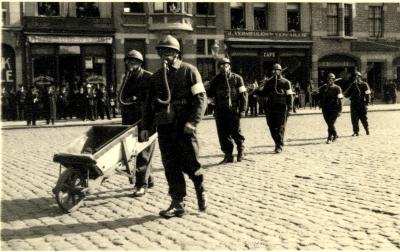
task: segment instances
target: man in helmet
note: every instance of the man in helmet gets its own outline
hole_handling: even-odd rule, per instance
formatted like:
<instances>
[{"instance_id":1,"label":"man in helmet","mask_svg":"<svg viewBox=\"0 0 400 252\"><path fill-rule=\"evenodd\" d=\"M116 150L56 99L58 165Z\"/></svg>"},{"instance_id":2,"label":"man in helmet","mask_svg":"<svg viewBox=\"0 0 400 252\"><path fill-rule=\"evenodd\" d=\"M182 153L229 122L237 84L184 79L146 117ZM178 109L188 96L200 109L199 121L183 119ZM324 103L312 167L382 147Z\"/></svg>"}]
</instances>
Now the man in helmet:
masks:
<instances>
[{"instance_id":1,"label":"man in helmet","mask_svg":"<svg viewBox=\"0 0 400 252\"><path fill-rule=\"evenodd\" d=\"M343 99L343 95L340 87L334 83L335 81L335 76L333 73L329 73L327 82L324 86L319 92L320 96L320 106L321 106L324 119L328 126L328 137L326 143L329 144L333 141L335 141L338 137L335 126L336 119L340 114L342 110L342 104L341 99Z\"/></svg>"},{"instance_id":2,"label":"man in helmet","mask_svg":"<svg viewBox=\"0 0 400 252\"><path fill-rule=\"evenodd\" d=\"M162 39L156 47L162 63L162 68L155 72L150 81L150 92L146 104L144 122L145 128L149 128L153 123L157 126L159 145L163 164L171 198L171 205L165 210L160 211L160 216L167 218L183 216L185 212L183 200L186 195L186 188L184 174L185 172L193 182L195 188L199 211L206 211L206 205L204 193L203 176L200 171L201 165L199 161L199 148L196 134L196 128L203 116L206 108L207 102L206 92L199 72L196 67L180 60L180 46L178 40L172 36L168 35ZM144 129L141 133L143 139L148 138L148 132Z\"/></svg>"},{"instance_id":3,"label":"man in helmet","mask_svg":"<svg viewBox=\"0 0 400 252\"><path fill-rule=\"evenodd\" d=\"M143 58L142 54L136 50L130 50L127 54L124 60L126 65L126 72L120 89L119 100L121 106L122 124L125 125L131 125L140 121L143 116L143 110L145 102L149 89L149 80L152 75L152 73L142 68ZM152 159L155 147L155 142L138 155L136 166L136 177L133 196L138 197L142 196L146 193L148 188L152 187L154 184L153 180L150 174L151 173ZM155 131L154 127L149 129L152 135ZM142 124L138 124L139 130L142 128Z\"/></svg>"},{"instance_id":4,"label":"man in helmet","mask_svg":"<svg viewBox=\"0 0 400 252\"><path fill-rule=\"evenodd\" d=\"M370 99L370 95L371 93L370 88L368 84L362 80L362 76L360 72L356 71L355 74L355 80L351 83L349 87L344 93L345 97L350 97L351 102L350 106L351 112L351 120L353 128L353 136L359 136L359 121L360 119L367 135L370 135L367 117L367 107L369 103Z\"/></svg>"},{"instance_id":5,"label":"man in helmet","mask_svg":"<svg viewBox=\"0 0 400 252\"><path fill-rule=\"evenodd\" d=\"M235 142L237 147L237 160L238 162L242 161L244 149L244 141L245 139L241 132L240 123L240 118L245 116L247 101L246 90L243 79L241 76L231 71L231 61L227 58L222 58L218 64L220 71L210 82L210 87L208 91L208 96L214 98L216 106L215 111L216 123L220 145L225 157L219 164L232 163L233 161L233 156L232 154L234 146L233 142Z\"/></svg>"},{"instance_id":6,"label":"man in helmet","mask_svg":"<svg viewBox=\"0 0 400 252\"><path fill-rule=\"evenodd\" d=\"M270 79L266 79L265 81L256 92L258 95L267 97L266 106L266 113L267 123L269 127L272 137L275 143L275 153L281 153L284 143L284 136L287 119L289 112L293 107L293 93L290 82L282 76L282 68L280 64L275 64L272 71L274 76Z\"/></svg>"}]
</instances>

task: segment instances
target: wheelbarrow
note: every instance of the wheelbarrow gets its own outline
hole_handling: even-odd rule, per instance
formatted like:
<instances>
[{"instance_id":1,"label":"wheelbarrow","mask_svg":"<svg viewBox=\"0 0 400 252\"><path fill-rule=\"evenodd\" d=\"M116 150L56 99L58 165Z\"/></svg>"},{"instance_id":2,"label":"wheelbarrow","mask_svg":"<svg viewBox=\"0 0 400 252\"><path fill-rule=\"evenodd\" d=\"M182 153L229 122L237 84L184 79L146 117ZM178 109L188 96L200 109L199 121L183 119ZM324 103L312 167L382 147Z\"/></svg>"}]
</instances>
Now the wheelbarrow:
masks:
<instances>
[{"instance_id":1,"label":"wheelbarrow","mask_svg":"<svg viewBox=\"0 0 400 252\"><path fill-rule=\"evenodd\" d=\"M113 175L118 174L126 175L129 179L130 184L133 184L135 180L136 164L136 157L145 149L155 141L158 133L154 133L147 142L140 142L138 138L138 127L136 123L135 125L101 126L93 126L87 130L84 134L76 139L66 147L65 151L54 155L53 161L60 164L60 172L58 180L53 190L57 203L62 210L67 213L77 210L82 204L86 196L90 194L93 190L101 185L103 181Z\"/></svg>"}]
</instances>

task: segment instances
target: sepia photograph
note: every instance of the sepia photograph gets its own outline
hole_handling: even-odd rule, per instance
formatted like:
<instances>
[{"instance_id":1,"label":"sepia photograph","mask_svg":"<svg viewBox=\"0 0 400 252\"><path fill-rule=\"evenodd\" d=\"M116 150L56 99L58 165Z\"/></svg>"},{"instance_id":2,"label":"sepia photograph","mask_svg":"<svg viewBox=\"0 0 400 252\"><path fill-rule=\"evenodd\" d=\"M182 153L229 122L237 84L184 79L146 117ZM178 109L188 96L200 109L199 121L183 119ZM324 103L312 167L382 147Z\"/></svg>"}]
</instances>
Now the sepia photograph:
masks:
<instances>
[{"instance_id":1,"label":"sepia photograph","mask_svg":"<svg viewBox=\"0 0 400 252\"><path fill-rule=\"evenodd\" d=\"M1 251L170 250L190 251L269 250L400 250L400 104L396 98L400 93L400 1L312 1L232 1L193 1L185 2L159 1L133 2L111 1L88 2L78 1L2 1L1 32L1 66L0 235Z\"/></svg>"}]
</instances>

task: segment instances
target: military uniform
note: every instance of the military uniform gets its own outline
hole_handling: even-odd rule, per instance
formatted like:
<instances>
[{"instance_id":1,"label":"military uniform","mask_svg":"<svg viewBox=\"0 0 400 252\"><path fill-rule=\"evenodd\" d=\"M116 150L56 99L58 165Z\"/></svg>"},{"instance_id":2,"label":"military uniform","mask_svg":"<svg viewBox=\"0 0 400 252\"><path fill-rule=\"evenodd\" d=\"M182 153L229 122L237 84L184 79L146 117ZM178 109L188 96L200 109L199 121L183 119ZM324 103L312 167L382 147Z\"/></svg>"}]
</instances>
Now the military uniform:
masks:
<instances>
[{"instance_id":1,"label":"military uniform","mask_svg":"<svg viewBox=\"0 0 400 252\"><path fill-rule=\"evenodd\" d=\"M258 95L267 97L265 109L266 109L266 115L267 123L269 127L272 137L275 143L275 152L281 152L284 144L284 138L285 128L289 111L293 108L293 92L291 88L291 83L286 79L280 76L277 76L273 78L268 80L264 84L264 88L257 91Z\"/></svg>"},{"instance_id":2,"label":"military uniform","mask_svg":"<svg viewBox=\"0 0 400 252\"><path fill-rule=\"evenodd\" d=\"M142 119L145 102L149 89L149 80L153 73L140 68L135 72L128 72L126 76L124 76L124 84L120 93L120 99L124 102L128 102L133 104L127 105L121 104L122 125L131 125L136 123ZM137 156L136 169L136 175L135 188L138 189L143 187L146 188L153 186L152 177L150 176L153 156L155 147L155 142L154 142ZM155 131L154 127L150 127L150 134L153 134ZM142 128L142 124L138 124L139 132Z\"/></svg>"},{"instance_id":3,"label":"military uniform","mask_svg":"<svg viewBox=\"0 0 400 252\"><path fill-rule=\"evenodd\" d=\"M246 89L244 85L243 78L239 75L230 71L228 74L220 73L213 78L210 83L210 88L208 91L208 96L215 98L215 113L218 136L221 148L225 155L224 161L233 162L232 151L233 153L233 140L236 144L238 153L238 161L241 161L241 156L244 150L244 144L245 137L241 134L240 121L241 114L244 115L246 108L247 102Z\"/></svg>"},{"instance_id":4,"label":"military uniform","mask_svg":"<svg viewBox=\"0 0 400 252\"><path fill-rule=\"evenodd\" d=\"M167 72L167 79L170 91L170 102L166 104L158 102L157 99L164 99L167 95L165 91L165 84L163 80L163 69L158 71L150 78L150 91L149 98L146 105L145 120L146 128L149 128L153 121L157 127L159 144L163 164L165 168L165 173L169 188L169 193L172 199L171 205L169 209L159 213L164 217L168 216L168 211L174 208L178 209L173 214L180 217L184 211L182 207L183 200L186 195L186 186L183 172L187 174L194 184L197 196L201 200L204 192L203 179L203 175L195 173L200 169L201 165L199 161L199 149L196 131L190 134L184 132L185 124L189 123L194 126L200 122L204 114L207 103L207 99L201 77L196 67L190 64L181 61L177 59L169 68Z\"/></svg>"},{"instance_id":5,"label":"military uniform","mask_svg":"<svg viewBox=\"0 0 400 252\"><path fill-rule=\"evenodd\" d=\"M320 91L320 106L321 106L324 119L328 126L328 136L327 141L328 145L331 141L335 141L338 136L335 126L335 123L342 110L342 105L341 100L343 96L341 89L338 85L334 84L330 85L325 83L326 86Z\"/></svg>"},{"instance_id":6,"label":"military uniform","mask_svg":"<svg viewBox=\"0 0 400 252\"><path fill-rule=\"evenodd\" d=\"M367 135L369 135L369 127L367 117L367 107L370 100L370 96L371 92L368 84L361 80L357 81L357 80L350 84L349 88L346 90L345 95L346 97L350 97L351 103L350 107L351 111L351 118L353 129L353 135L358 137L359 131L359 120L360 120L365 130Z\"/></svg>"}]
</instances>

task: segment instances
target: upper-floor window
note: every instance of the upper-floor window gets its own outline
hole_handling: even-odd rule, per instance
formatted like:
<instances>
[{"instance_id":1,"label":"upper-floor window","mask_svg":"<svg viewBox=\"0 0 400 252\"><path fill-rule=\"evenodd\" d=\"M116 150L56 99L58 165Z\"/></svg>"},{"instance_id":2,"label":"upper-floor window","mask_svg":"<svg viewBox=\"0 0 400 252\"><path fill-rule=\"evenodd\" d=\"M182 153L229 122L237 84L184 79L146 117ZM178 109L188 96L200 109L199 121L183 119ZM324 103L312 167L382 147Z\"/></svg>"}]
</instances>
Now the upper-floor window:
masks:
<instances>
[{"instance_id":1,"label":"upper-floor window","mask_svg":"<svg viewBox=\"0 0 400 252\"><path fill-rule=\"evenodd\" d=\"M215 42L215 40L213 39L198 39L197 42L197 51L196 49L197 54L202 55L212 55L212 49L211 51L212 46Z\"/></svg>"},{"instance_id":2,"label":"upper-floor window","mask_svg":"<svg viewBox=\"0 0 400 252\"><path fill-rule=\"evenodd\" d=\"M8 17L8 13L9 3L3 2L1 3L2 11L1 23L2 27L4 25L8 25L9 23Z\"/></svg>"},{"instance_id":3,"label":"upper-floor window","mask_svg":"<svg viewBox=\"0 0 400 252\"><path fill-rule=\"evenodd\" d=\"M383 10L382 6L369 6L369 36L372 37L382 37L383 35Z\"/></svg>"},{"instance_id":4,"label":"upper-floor window","mask_svg":"<svg viewBox=\"0 0 400 252\"><path fill-rule=\"evenodd\" d=\"M265 3L254 3L254 29L257 30L266 30L268 26L267 25L268 16L266 15L268 14L267 9L267 4Z\"/></svg>"},{"instance_id":5,"label":"upper-floor window","mask_svg":"<svg viewBox=\"0 0 400 252\"><path fill-rule=\"evenodd\" d=\"M156 13L188 13L188 9L189 7L188 3L180 2L165 2L167 3L161 2L155 2L153 6L153 12Z\"/></svg>"},{"instance_id":6,"label":"upper-floor window","mask_svg":"<svg viewBox=\"0 0 400 252\"><path fill-rule=\"evenodd\" d=\"M214 3L204 2L199 2L197 3L196 4L197 14L204 15L214 15Z\"/></svg>"},{"instance_id":7,"label":"upper-floor window","mask_svg":"<svg viewBox=\"0 0 400 252\"><path fill-rule=\"evenodd\" d=\"M124 5L124 13L144 13L144 3L142 2L125 2Z\"/></svg>"},{"instance_id":8,"label":"upper-floor window","mask_svg":"<svg viewBox=\"0 0 400 252\"><path fill-rule=\"evenodd\" d=\"M300 31L300 4L296 3L287 3L287 17L288 31Z\"/></svg>"},{"instance_id":9,"label":"upper-floor window","mask_svg":"<svg viewBox=\"0 0 400 252\"><path fill-rule=\"evenodd\" d=\"M60 4L56 2L39 2L38 4L37 2L38 10L38 15L41 16L60 16Z\"/></svg>"},{"instance_id":10,"label":"upper-floor window","mask_svg":"<svg viewBox=\"0 0 400 252\"><path fill-rule=\"evenodd\" d=\"M345 36L351 36L352 34L352 5L350 4L344 4L344 28Z\"/></svg>"},{"instance_id":11,"label":"upper-floor window","mask_svg":"<svg viewBox=\"0 0 400 252\"><path fill-rule=\"evenodd\" d=\"M328 3L327 6L327 11L328 31L328 35L331 36L337 36L338 34L338 4L336 3Z\"/></svg>"},{"instance_id":12,"label":"upper-floor window","mask_svg":"<svg viewBox=\"0 0 400 252\"><path fill-rule=\"evenodd\" d=\"M231 29L243 29L245 28L244 9L244 4L242 3L236 2L232 2L231 4L230 2L231 12Z\"/></svg>"},{"instance_id":13,"label":"upper-floor window","mask_svg":"<svg viewBox=\"0 0 400 252\"><path fill-rule=\"evenodd\" d=\"M80 2L76 3L76 15L78 18L81 17L100 17L100 12L98 7L96 3L92 2Z\"/></svg>"}]
</instances>

